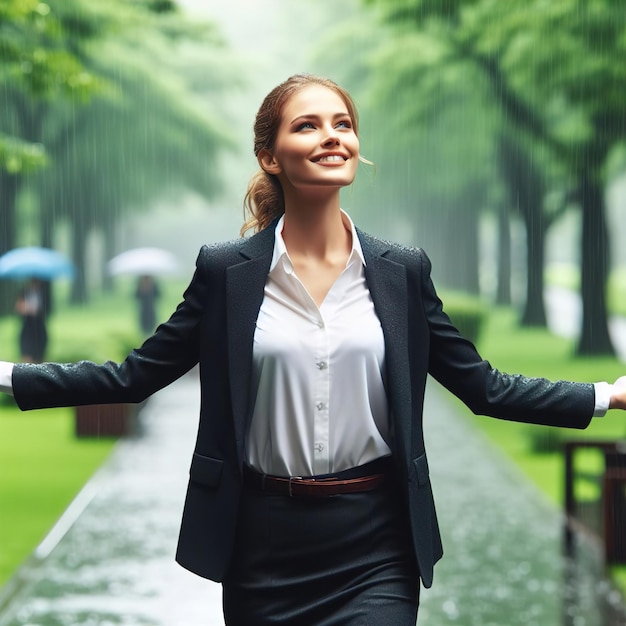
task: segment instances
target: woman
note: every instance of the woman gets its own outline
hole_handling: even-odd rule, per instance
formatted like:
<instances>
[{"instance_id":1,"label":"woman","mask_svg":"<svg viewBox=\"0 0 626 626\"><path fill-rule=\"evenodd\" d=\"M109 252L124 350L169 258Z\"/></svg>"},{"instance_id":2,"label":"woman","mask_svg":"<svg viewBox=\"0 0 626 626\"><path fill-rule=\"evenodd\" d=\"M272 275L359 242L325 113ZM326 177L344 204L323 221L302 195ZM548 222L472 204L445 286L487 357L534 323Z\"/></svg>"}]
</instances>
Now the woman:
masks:
<instances>
[{"instance_id":1,"label":"woman","mask_svg":"<svg viewBox=\"0 0 626 626\"><path fill-rule=\"evenodd\" d=\"M135 292L135 296L139 304L139 325L145 336L153 332L156 326L156 316L155 305L161 294L159 287L153 276L149 275L143 275L138 278Z\"/></svg>"},{"instance_id":2,"label":"woman","mask_svg":"<svg viewBox=\"0 0 626 626\"><path fill-rule=\"evenodd\" d=\"M46 313L44 287L43 282L33 277L19 295L15 305L15 310L22 320L22 324L19 339L20 352L22 362L29 363L39 363L43 360L48 341L48 337L46 325Z\"/></svg>"},{"instance_id":3,"label":"woman","mask_svg":"<svg viewBox=\"0 0 626 626\"><path fill-rule=\"evenodd\" d=\"M264 101L256 117L254 150L262 170L251 181L246 200L252 216L243 228L259 231L252 237L201 249L192 281L173 316L121 364L4 364L4 390L12 389L21 409L74 404L140 401L199 364L202 398L199 425L176 557L183 566L204 577L223 582L225 619L228 625L299 624L391 624L399 626L416 624L420 580L428 588L442 549L433 502L422 428L422 411L426 377L429 372L477 413L532 423L581 428L610 408L626 408L626 376L613 385L557 382L507 375L492 368L449 322L430 280L430 262L423 251L383 242L356 229L339 205L339 190L353 181L360 158L356 109L349 95L331 80L298 74L275 88Z\"/></svg>"}]
</instances>

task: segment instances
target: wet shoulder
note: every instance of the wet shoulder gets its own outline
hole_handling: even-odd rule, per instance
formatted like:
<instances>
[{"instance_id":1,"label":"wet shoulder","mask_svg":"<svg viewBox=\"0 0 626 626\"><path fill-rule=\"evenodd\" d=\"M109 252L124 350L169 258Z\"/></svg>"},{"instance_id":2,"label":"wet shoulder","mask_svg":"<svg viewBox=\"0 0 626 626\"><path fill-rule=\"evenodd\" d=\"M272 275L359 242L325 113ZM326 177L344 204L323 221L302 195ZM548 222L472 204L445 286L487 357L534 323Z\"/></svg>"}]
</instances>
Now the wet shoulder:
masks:
<instances>
[{"instance_id":1,"label":"wet shoulder","mask_svg":"<svg viewBox=\"0 0 626 626\"><path fill-rule=\"evenodd\" d=\"M196 264L199 268L203 267L220 266L225 267L242 260L241 251L247 239L243 238L225 241L221 241L203 245L199 252Z\"/></svg>"},{"instance_id":2,"label":"wet shoulder","mask_svg":"<svg viewBox=\"0 0 626 626\"><path fill-rule=\"evenodd\" d=\"M399 243L371 235L358 230L360 240L363 247L369 249L373 254L377 254L389 260L405 265L420 268L424 262L428 263L428 257L422 248Z\"/></svg>"}]
</instances>

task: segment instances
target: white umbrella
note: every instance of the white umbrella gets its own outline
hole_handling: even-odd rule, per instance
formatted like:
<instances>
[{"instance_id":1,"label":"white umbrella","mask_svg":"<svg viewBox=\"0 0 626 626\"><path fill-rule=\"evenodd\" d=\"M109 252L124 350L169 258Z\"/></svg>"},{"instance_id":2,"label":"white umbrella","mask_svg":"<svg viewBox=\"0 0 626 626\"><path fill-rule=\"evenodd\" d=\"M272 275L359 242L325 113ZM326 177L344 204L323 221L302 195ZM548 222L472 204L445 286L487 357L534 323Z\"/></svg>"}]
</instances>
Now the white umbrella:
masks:
<instances>
[{"instance_id":1,"label":"white umbrella","mask_svg":"<svg viewBox=\"0 0 626 626\"><path fill-rule=\"evenodd\" d=\"M112 258L107 264L107 268L110 275L149 275L153 276L160 275L176 274L180 268L179 260L170 252L164 249L149 247L130 249Z\"/></svg>"}]
</instances>

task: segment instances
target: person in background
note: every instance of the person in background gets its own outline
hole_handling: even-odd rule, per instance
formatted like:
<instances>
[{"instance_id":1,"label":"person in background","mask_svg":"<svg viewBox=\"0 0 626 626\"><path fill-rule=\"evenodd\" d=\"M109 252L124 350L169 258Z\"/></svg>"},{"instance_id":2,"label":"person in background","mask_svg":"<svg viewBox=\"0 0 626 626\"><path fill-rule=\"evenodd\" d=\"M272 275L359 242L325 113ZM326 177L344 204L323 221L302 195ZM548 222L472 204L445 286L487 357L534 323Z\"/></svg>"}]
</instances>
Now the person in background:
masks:
<instances>
[{"instance_id":1,"label":"person in background","mask_svg":"<svg viewBox=\"0 0 626 626\"><path fill-rule=\"evenodd\" d=\"M245 203L250 215L241 232L254 230L253 236L201 248L194 276L173 316L120 364L0 364L0 389L13 393L21 409L108 402L139 402L200 364L201 409L176 557L180 564L199 575L222 582L226 625L415 626L421 585L432 586L434 565L443 555L429 473L422 418L426 376L433 376L477 413L502 419L584 429L595 416L626 407L626 378L592 384L548 380L504 373L492 367L450 322L431 280L431 264L424 250L385 242L358 229L340 205L340 190L353 182L360 159L357 110L348 92L327 78L296 74L273 89L265 98L254 121L254 152L261 170L250 181ZM470 467L466 488L472 489Z\"/></svg>"},{"instance_id":2,"label":"person in background","mask_svg":"<svg viewBox=\"0 0 626 626\"><path fill-rule=\"evenodd\" d=\"M21 292L15 304L15 311L20 316L22 323L19 338L20 353L22 362L29 363L39 363L43 361L48 341L46 322L47 315L45 291L43 282L36 278L32 278Z\"/></svg>"},{"instance_id":3,"label":"person in background","mask_svg":"<svg viewBox=\"0 0 626 626\"><path fill-rule=\"evenodd\" d=\"M139 321L142 332L147 335L155 331L156 324L156 315L155 308L156 302L160 296L160 290L158 285L152 276L144 275L138 278L135 296L139 303Z\"/></svg>"}]
</instances>

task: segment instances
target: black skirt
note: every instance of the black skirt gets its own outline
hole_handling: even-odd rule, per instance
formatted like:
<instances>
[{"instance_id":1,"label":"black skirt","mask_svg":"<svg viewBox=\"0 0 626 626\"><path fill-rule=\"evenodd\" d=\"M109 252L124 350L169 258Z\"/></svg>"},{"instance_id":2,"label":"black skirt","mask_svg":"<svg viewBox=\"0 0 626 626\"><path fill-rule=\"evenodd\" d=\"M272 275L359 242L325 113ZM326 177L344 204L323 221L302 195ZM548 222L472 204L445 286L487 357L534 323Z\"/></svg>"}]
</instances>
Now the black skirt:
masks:
<instances>
[{"instance_id":1,"label":"black skirt","mask_svg":"<svg viewBox=\"0 0 626 626\"><path fill-rule=\"evenodd\" d=\"M385 626L415 626L419 596L419 580L411 543L407 512L395 480L389 480L373 491L318 498L280 496L245 488L242 498L233 561L223 584L223 603L226 626L349 626Z\"/></svg>"}]
</instances>

